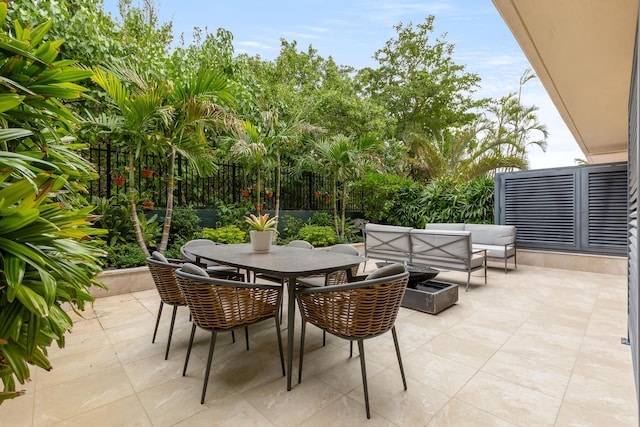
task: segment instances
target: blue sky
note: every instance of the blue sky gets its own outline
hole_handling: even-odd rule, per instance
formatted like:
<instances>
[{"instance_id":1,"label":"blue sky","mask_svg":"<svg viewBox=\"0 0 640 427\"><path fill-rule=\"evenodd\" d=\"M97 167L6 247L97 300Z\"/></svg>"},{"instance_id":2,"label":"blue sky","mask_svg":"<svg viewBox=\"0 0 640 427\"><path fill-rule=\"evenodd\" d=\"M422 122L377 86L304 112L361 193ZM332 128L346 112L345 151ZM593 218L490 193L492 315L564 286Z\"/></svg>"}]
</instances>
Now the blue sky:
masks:
<instances>
[{"instance_id":1,"label":"blue sky","mask_svg":"<svg viewBox=\"0 0 640 427\"><path fill-rule=\"evenodd\" d=\"M500 97L517 90L520 75L529 65L526 58L490 0L454 0L444 1L392 0L239 0L235 1L205 0L166 0L159 3L159 15L162 22L172 20L176 41L182 33L188 42L195 26L214 32L221 26L234 34L234 46L237 53L259 54L265 60L273 59L279 54L281 37L291 42L296 39L299 49L305 49L310 45L323 57L332 56L338 64L360 68L377 65L371 56L396 34L393 27L396 23L422 23L427 15L436 16L434 37L446 33L446 40L455 45L454 60L482 78L479 96ZM528 82L523 91L523 103L539 106L538 119L549 128L549 146L546 154L534 147L529 154L531 169L574 165L574 158L584 156L538 80ZM117 0L104 0L105 9L117 15Z\"/></svg>"}]
</instances>

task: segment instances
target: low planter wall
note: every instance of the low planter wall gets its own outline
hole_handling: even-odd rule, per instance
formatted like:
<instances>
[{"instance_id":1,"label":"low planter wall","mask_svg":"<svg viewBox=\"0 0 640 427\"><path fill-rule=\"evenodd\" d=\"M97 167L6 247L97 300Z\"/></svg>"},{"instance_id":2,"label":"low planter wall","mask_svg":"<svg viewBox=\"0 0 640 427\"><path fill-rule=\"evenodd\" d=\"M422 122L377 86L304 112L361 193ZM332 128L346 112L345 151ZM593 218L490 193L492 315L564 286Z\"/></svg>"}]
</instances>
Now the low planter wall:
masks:
<instances>
[{"instance_id":1,"label":"low planter wall","mask_svg":"<svg viewBox=\"0 0 640 427\"><path fill-rule=\"evenodd\" d=\"M90 293L96 298L153 289L155 289L154 282L147 266L133 268L112 270L107 270L99 274L97 279L103 283L108 287L108 291L100 288L91 288Z\"/></svg>"}]
</instances>

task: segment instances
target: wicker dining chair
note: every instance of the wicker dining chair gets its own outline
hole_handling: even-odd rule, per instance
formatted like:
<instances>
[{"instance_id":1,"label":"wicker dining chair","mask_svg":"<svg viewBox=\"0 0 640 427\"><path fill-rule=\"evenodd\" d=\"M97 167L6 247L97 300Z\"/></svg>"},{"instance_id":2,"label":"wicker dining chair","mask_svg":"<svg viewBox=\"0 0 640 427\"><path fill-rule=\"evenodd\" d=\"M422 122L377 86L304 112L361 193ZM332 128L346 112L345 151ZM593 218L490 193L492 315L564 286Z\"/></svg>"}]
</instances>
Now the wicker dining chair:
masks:
<instances>
[{"instance_id":1,"label":"wicker dining chair","mask_svg":"<svg viewBox=\"0 0 640 427\"><path fill-rule=\"evenodd\" d=\"M189 241L180 247L180 252L184 261L194 264L206 269L209 276L224 278L232 280L237 280L238 278L244 282L244 276L237 268L220 264L214 261L203 259L198 260L197 257L190 252L190 247L192 248L197 246L200 247L207 245L214 246L220 244L209 239L196 239Z\"/></svg>"},{"instance_id":2,"label":"wicker dining chair","mask_svg":"<svg viewBox=\"0 0 640 427\"><path fill-rule=\"evenodd\" d=\"M303 277L297 280L297 285L301 287L333 286L346 283L348 282L347 270L338 270L324 275ZM328 251L331 252L358 256L362 254L351 245L343 244L333 245ZM351 276L356 277L359 267L360 266L355 266L351 268ZM326 331L323 331L323 346L326 346Z\"/></svg>"},{"instance_id":3,"label":"wicker dining chair","mask_svg":"<svg viewBox=\"0 0 640 427\"><path fill-rule=\"evenodd\" d=\"M311 276L298 279L297 284L303 287L313 287L335 285L346 283L348 278L347 275L346 270L339 270L325 275ZM337 244L328 249L329 252L347 254L357 256L361 256L361 253L357 249L350 245L344 244ZM351 268L351 272L352 278L356 276L358 272L359 266L355 266Z\"/></svg>"},{"instance_id":4,"label":"wicker dining chair","mask_svg":"<svg viewBox=\"0 0 640 427\"><path fill-rule=\"evenodd\" d=\"M405 391L407 387L395 326L395 322L408 280L409 274L402 264L393 264L372 272L364 281L333 286L308 288L299 290L296 295L302 318L298 382L301 383L302 373L305 335L307 322L316 326L322 330L349 341L358 343L367 418L370 418L364 347L363 341L380 335L391 330Z\"/></svg>"},{"instance_id":5,"label":"wicker dining chair","mask_svg":"<svg viewBox=\"0 0 640 427\"><path fill-rule=\"evenodd\" d=\"M183 371L185 377L195 333L196 326L211 332L211 338L201 400L201 404L204 403L216 339L219 332L228 332L240 328L246 328L250 325L272 318L275 323L283 377L285 373L285 369L280 324L278 320L282 295L282 287L278 285L271 285L248 283L208 277L206 272L196 265L188 263L176 271L177 281L193 317L193 323ZM247 334L247 350L250 348Z\"/></svg>"},{"instance_id":6,"label":"wicker dining chair","mask_svg":"<svg viewBox=\"0 0 640 427\"><path fill-rule=\"evenodd\" d=\"M165 355L165 361L168 357L177 310L178 307L187 305L176 281L175 270L183 265L183 261L176 259L169 259L164 256L160 252L154 251L151 256L146 259L146 263L152 276L155 285L160 297L160 303L153 335L152 342L153 344L155 341L163 308L164 304L173 306L173 309Z\"/></svg>"}]
</instances>

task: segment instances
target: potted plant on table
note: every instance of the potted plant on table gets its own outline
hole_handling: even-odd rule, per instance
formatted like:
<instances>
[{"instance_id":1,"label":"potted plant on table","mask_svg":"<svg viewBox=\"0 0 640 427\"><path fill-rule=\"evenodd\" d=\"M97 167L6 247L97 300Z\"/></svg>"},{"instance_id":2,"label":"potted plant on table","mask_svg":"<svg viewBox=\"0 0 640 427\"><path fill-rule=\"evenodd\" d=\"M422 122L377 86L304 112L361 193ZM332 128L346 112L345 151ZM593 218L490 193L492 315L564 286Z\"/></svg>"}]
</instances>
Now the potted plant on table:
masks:
<instances>
[{"instance_id":1,"label":"potted plant on table","mask_svg":"<svg viewBox=\"0 0 640 427\"><path fill-rule=\"evenodd\" d=\"M250 237L252 248L254 252L269 252L271 244L277 231L278 217L276 216L270 219L268 213L256 216L252 214L248 217L246 217L246 221L249 225L251 230L250 233Z\"/></svg>"}]
</instances>

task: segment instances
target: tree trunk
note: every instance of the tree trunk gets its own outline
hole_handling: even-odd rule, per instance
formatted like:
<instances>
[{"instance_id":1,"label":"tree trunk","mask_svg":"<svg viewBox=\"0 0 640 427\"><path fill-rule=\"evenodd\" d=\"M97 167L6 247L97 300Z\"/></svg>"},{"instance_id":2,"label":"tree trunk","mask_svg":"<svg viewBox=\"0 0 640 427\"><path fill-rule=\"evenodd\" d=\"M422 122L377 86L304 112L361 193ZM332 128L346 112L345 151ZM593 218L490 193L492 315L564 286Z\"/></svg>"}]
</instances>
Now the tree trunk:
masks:
<instances>
[{"instance_id":1,"label":"tree trunk","mask_svg":"<svg viewBox=\"0 0 640 427\"><path fill-rule=\"evenodd\" d=\"M135 177L134 168L134 156L133 152L129 154L129 200L131 212L131 219L137 241L141 249L146 256L150 256L145 240L143 236L137 211L136 200L136 192L134 184Z\"/></svg>"},{"instance_id":2,"label":"tree trunk","mask_svg":"<svg viewBox=\"0 0 640 427\"><path fill-rule=\"evenodd\" d=\"M276 157L277 159L276 171L275 184L275 209L274 216L279 218L280 204L280 193L281 171L281 160L279 152ZM276 241L277 233L273 233L274 242Z\"/></svg>"},{"instance_id":3,"label":"tree trunk","mask_svg":"<svg viewBox=\"0 0 640 427\"><path fill-rule=\"evenodd\" d=\"M167 199L166 208L161 241L158 249L162 254L166 250L168 243L172 217L175 183L175 160L176 152L173 147L168 158L168 164L167 173L168 177L167 186Z\"/></svg>"},{"instance_id":4,"label":"tree trunk","mask_svg":"<svg viewBox=\"0 0 640 427\"><path fill-rule=\"evenodd\" d=\"M342 202L341 209L341 228L339 236L343 238L345 237L345 233L346 213L346 207L348 196L346 189L346 186L343 186Z\"/></svg>"},{"instance_id":5,"label":"tree trunk","mask_svg":"<svg viewBox=\"0 0 640 427\"><path fill-rule=\"evenodd\" d=\"M335 231L338 236L339 234L339 221L337 205L337 181L338 180L334 179L333 184L333 207L334 221Z\"/></svg>"},{"instance_id":6,"label":"tree trunk","mask_svg":"<svg viewBox=\"0 0 640 427\"><path fill-rule=\"evenodd\" d=\"M280 205L280 193L281 171L281 159L279 154L277 154L276 176L275 179L275 211L274 215L279 217Z\"/></svg>"},{"instance_id":7,"label":"tree trunk","mask_svg":"<svg viewBox=\"0 0 640 427\"><path fill-rule=\"evenodd\" d=\"M256 210L259 216L261 214L262 209L261 204L261 196L262 186L261 171L259 167L257 170L256 197Z\"/></svg>"}]
</instances>

